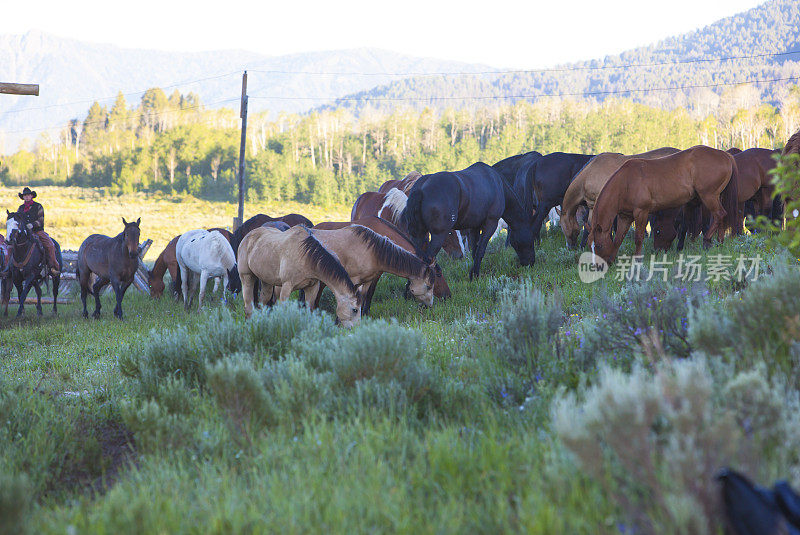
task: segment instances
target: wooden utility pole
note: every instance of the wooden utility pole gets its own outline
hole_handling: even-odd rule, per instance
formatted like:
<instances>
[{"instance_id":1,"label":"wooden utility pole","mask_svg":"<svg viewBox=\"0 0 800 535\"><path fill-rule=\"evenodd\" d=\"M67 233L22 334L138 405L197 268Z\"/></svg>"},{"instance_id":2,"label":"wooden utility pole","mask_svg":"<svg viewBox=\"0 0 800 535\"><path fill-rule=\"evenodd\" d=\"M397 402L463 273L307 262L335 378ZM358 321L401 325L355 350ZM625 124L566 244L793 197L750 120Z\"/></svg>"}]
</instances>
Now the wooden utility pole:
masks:
<instances>
[{"instance_id":1,"label":"wooden utility pole","mask_svg":"<svg viewBox=\"0 0 800 535\"><path fill-rule=\"evenodd\" d=\"M241 134L238 177L238 213L237 217L234 221L234 231L243 223L244 209L244 183L245 161L246 137L247 115L248 104L247 87L247 71L244 71L242 81L242 89L240 115L241 119Z\"/></svg>"},{"instance_id":2,"label":"wooden utility pole","mask_svg":"<svg viewBox=\"0 0 800 535\"><path fill-rule=\"evenodd\" d=\"M0 82L0 93L9 94L39 96L39 84L26 84L8 83Z\"/></svg>"}]
</instances>

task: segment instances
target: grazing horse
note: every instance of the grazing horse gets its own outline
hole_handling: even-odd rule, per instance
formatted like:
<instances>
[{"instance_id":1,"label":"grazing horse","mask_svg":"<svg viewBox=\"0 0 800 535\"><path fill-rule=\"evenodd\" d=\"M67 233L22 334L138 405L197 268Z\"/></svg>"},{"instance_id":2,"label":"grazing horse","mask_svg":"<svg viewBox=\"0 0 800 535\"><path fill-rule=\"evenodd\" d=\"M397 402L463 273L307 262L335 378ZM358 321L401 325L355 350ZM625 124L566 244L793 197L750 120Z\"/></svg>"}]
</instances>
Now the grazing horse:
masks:
<instances>
[{"instance_id":1,"label":"grazing horse","mask_svg":"<svg viewBox=\"0 0 800 535\"><path fill-rule=\"evenodd\" d=\"M81 299L83 307L83 317L88 318L86 300L89 293L93 294L95 298L94 318L99 318L101 309L100 292L110 282L115 293L116 303L113 314L121 320L123 319L122 302L125 292L132 282L139 265L140 218L135 222L127 222L123 217L124 230L115 237L96 234L91 235L84 240L79 249L77 260L77 273L81 289ZM98 278L90 290L89 286L92 272Z\"/></svg>"},{"instance_id":2,"label":"grazing horse","mask_svg":"<svg viewBox=\"0 0 800 535\"><path fill-rule=\"evenodd\" d=\"M316 225L313 229L332 230L343 228L354 224L364 226L385 237L401 248L422 258L423 253L416 248L407 234L398 227L380 217L370 216L351 222L326 222ZM434 297L446 299L452 296L440 266L435 261L433 265L435 276L433 290ZM362 315L368 314L374 292L377 286L378 278L369 286L364 298L364 304L362 308Z\"/></svg>"},{"instance_id":3,"label":"grazing horse","mask_svg":"<svg viewBox=\"0 0 800 535\"><path fill-rule=\"evenodd\" d=\"M636 221L636 244L635 255L641 254L646 226L650 212L681 206L697 198L708 208L712 216L711 226L704 234L704 246L710 246L711 238L721 227L724 217L734 228L737 217L737 169L734 157L723 151L700 145L672 155L651 160L635 158L624 162L608 181L597 199L594 210L591 237L591 250L609 263L613 262L624 237L632 223ZM619 217L616 235L612 238L611 232L613 221ZM718 238L722 241L723 236L721 231Z\"/></svg>"},{"instance_id":4,"label":"grazing horse","mask_svg":"<svg viewBox=\"0 0 800 535\"><path fill-rule=\"evenodd\" d=\"M265 305L277 288L280 301L287 300L294 289L305 289L306 303L312 308L319 284L323 283L333 290L337 304L337 320L347 328L359 322L361 314L361 296L339 260L319 242L305 226L295 226L284 232L277 229L259 227L248 233L239 245L238 268L242 283L246 318L251 317L254 305L254 283L257 278L261 282L260 302Z\"/></svg>"},{"instance_id":5,"label":"grazing horse","mask_svg":"<svg viewBox=\"0 0 800 535\"><path fill-rule=\"evenodd\" d=\"M433 262L425 262L414 254L400 247L387 238L366 227L354 224L343 228L332 230L313 229L312 233L326 248L337 256L353 282L363 294L363 288L369 288L378 281L384 272L408 279L409 283L408 290L418 301L429 307L433 304L433 290L436 274ZM322 293L323 287L321 284L314 300L316 308ZM366 304L362 306L362 315L367 314L369 308Z\"/></svg>"},{"instance_id":6,"label":"grazing horse","mask_svg":"<svg viewBox=\"0 0 800 535\"><path fill-rule=\"evenodd\" d=\"M165 287L163 280L164 274L169 271L172 282L171 288L174 297L177 299L181 296L181 282L180 271L176 256L176 246L180 235L172 239L156 259L152 270L148 270L148 281L151 297L160 298L163 294ZM218 231L230 242L233 236L231 232L222 228L211 228L207 231ZM215 279L215 286L214 290L216 293L218 280L219 279Z\"/></svg>"},{"instance_id":7,"label":"grazing horse","mask_svg":"<svg viewBox=\"0 0 800 535\"><path fill-rule=\"evenodd\" d=\"M264 214L257 214L246 221L236 229L230 241L234 251L238 258L238 249L239 245L243 239L250 231L263 225L264 223L274 221L281 221L292 227L299 225L305 226L309 228L313 227L313 223L307 218L299 214L292 213L287 215L274 218Z\"/></svg>"},{"instance_id":8,"label":"grazing horse","mask_svg":"<svg viewBox=\"0 0 800 535\"><path fill-rule=\"evenodd\" d=\"M358 197L351 211L351 221L373 216L379 217L402 227L400 217L407 203L407 195L400 188L390 188L386 193L376 192L365 192ZM457 229L449 233L442 247L452 258L463 258L465 252L461 234ZM419 177L415 177L411 185L415 184ZM409 178L408 177L402 181L388 181L401 183Z\"/></svg>"},{"instance_id":9,"label":"grazing horse","mask_svg":"<svg viewBox=\"0 0 800 535\"><path fill-rule=\"evenodd\" d=\"M4 309L4 315L7 315L12 283L16 288L19 301L17 317L23 316L24 310L24 303L31 288L34 288L37 298L37 315L42 316L41 295L41 283L47 281L45 254L34 233L26 228L22 214L18 212L7 212L7 223L6 234L8 239L5 244L7 263L4 269L10 281L3 279L2 290L2 302ZM57 315L57 300L61 275L53 277L53 313ZM60 246L57 241L53 240L56 250L56 259L59 264L59 271L63 264Z\"/></svg>"},{"instance_id":10,"label":"grazing horse","mask_svg":"<svg viewBox=\"0 0 800 535\"><path fill-rule=\"evenodd\" d=\"M180 268L184 306L188 311L190 304L189 288L194 274L199 274L199 286L198 309L201 308L208 278L223 278L223 288L235 293L241 289L241 284L236 266L236 260L232 247L224 235L217 231L208 231L201 229L196 229L182 234L176 245L176 258Z\"/></svg>"},{"instance_id":11,"label":"grazing horse","mask_svg":"<svg viewBox=\"0 0 800 535\"><path fill-rule=\"evenodd\" d=\"M664 147L643 153L632 155L606 152L596 156L582 168L572 181L564 194L560 224L569 249L576 247L580 228L578 212L585 205L588 209L588 215L585 219L584 246L590 225L592 212L597 198L606 183L625 161L634 158L649 159L658 158L677 153L679 149L671 147Z\"/></svg>"},{"instance_id":12,"label":"grazing horse","mask_svg":"<svg viewBox=\"0 0 800 535\"><path fill-rule=\"evenodd\" d=\"M422 176L413 187L402 217L403 226L407 228L415 246L424 252L424 258L435 258L449 232L454 229L469 231L473 258L473 266L470 271L470 277L479 276L480 265L488 242L494 232L501 216L509 226L509 239L522 265L531 265L535 260L531 227L532 219L514 192L504 181L498 172L484 162L478 162L464 170L453 172L443 172Z\"/></svg>"},{"instance_id":13,"label":"grazing horse","mask_svg":"<svg viewBox=\"0 0 800 535\"><path fill-rule=\"evenodd\" d=\"M533 224L533 232L538 242L541 228L551 208L559 205L563 206L564 195L573 179L587 163L591 161L594 155L556 152L541 157L532 164L526 173L524 190L526 194L523 200L527 209L532 208L535 199L537 203Z\"/></svg>"}]
</instances>

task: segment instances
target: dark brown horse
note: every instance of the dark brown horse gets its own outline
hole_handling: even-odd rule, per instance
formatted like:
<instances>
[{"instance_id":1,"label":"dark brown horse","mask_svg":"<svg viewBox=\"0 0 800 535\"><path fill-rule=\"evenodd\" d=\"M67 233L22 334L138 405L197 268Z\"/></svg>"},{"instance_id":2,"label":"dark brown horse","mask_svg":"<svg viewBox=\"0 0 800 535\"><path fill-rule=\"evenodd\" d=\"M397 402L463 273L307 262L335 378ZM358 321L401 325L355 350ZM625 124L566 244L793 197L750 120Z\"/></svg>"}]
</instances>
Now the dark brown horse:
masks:
<instances>
[{"instance_id":1,"label":"dark brown horse","mask_svg":"<svg viewBox=\"0 0 800 535\"><path fill-rule=\"evenodd\" d=\"M413 244L407 234L398 227L380 217L370 216L351 222L326 222L318 224L313 228L324 230L336 230L354 224L362 225L385 237L403 249L421 258L421 253ZM440 266L434 261L435 280L433 288L434 296L446 299L450 297L451 293ZM372 298L378 282L377 278L368 288L365 294L362 309L362 315L368 314Z\"/></svg>"},{"instance_id":2,"label":"dark brown horse","mask_svg":"<svg viewBox=\"0 0 800 535\"><path fill-rule=\"evenodd\" d=\"M86 302L88 292L95 296L94 318L100 318L100 292L110 282L115 293L116 303L114 315L121 320L123 316L121 304L126 290L133 280L139 264L140 217L136 222L128 223L123 217L124 230L114 238L94 233L86 238L79 248L77 263L77 273L81 288L81 299L83 307L83 316L88 317ZM97 278L92 288L89 287L92 272Z\"/></svg>"},{"instance_id":3,"label":"dark brown horse","mask_svg":"<svg viewBox=\"0 0 800 535\"><path fill-rule=\"evenodd\" d=\"M23 215L19 212L12 213L7 211L7 253L8 263L3 274L11 280L3 279L2 302L4 309L4 315L7 315L12 282L17 291L19 302L17 317L21 316L24 312L24 303L31 288L35 290L37 298L37 315L42 316L41 295L41 283L46 282L47 278L43 271L45 267L45 255L43 247L38 242L35 234L25 227ZM57 299L60 282L60 275L53 277L53 313L57 315ZM56 259L61 267L63 263L59 244L53 239L56 250Z\"/></svg>"},{"instance_id":4,"label":"dark brown horse","mask_svg":"<svg viewBox=\"0 0 800 535\"><path fill-rule=\"evenodd\" d=\"M234 231L233 235L229 242L238 258L238 247L244 237L251 231L256 228L260 227L265 223L272 221L281 221L292 227L299 225L309 228L313 227L313 223L307 218L299 214L293 213L274 218L265 214L257 214L246 221Z\"/></svg>"},{"instance_id":5,"label":"dark brown horse","mask_svg":"<svg viewBox=\"0 0 800 535\"><path fill-rule=\"evenodd\" d=\"M710 226L704 234L704 246L710 246L712 236L720 230L726 217L731 228L736 229L738 202L738 180L736 163L732 155L722 151L701 145L656 160L634 159L626 161L612 176L602 190L595 204L590 241L592 250L607 262L613 262L624 237L632 223L636 221L636 255L641 254L645 230L649 214L654 211L679 207L697 199L708 209L712 217ZM611 232L613 221L618 217L617 234L612 238ZM720 231L719 240L724 239Z\"/></svg>"},{"instance_id":6,"label":"dark brown horse","mask_svg":"<svg viewBox=\"0 0 800 535\"><path fill-rule=\"evenodd\" d=\"M172 282L172 291L173 295L177 300L180 296L180 291L181 285L180 272L176 257L176 244L181 235L178 235L171 240L157 258L154 264L153 269L148 271L148 280L151 297L160 298L163 294L165 287L163 280L164 274L169 271ZM231 242L233 235L230 231L222 228L210 228L209 231L218 231Z\"/></svg>"}]
</instances>

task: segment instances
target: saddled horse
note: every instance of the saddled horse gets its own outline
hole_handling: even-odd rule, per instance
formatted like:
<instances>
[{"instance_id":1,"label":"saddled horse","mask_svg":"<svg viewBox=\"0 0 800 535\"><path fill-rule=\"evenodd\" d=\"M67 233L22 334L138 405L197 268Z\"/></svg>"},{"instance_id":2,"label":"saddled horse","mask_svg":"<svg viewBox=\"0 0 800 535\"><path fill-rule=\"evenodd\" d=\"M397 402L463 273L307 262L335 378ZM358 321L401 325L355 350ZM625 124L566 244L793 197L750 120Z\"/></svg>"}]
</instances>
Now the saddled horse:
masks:
<instances>
[{"instance_id":1,"label":"saddled horse","mask_svg":"<svg viewBox=\"0 0 800 535\"><path fill-rule=\"evenodd\" d=\"M123 319L122 302L125 292L132 282L139 264L140 217L134 222L127 222L123 217L124 230L114 237L97 234L91 235L84 240L79 249L77 260L77 274L81 289L81 299L83 307L83 317L88 317L86 301L89 293L94 294L95 304L94 318L99 318L101 309L100 292L109 282L115 292L116 304L113 314L121 320ZM96 275L97 279L91 288L89 287L92 273Z\"/></svg>"},{"instance_id":2,"label":"saddled horse","mask_svg":"<svg viewBox=\"0 0 800 535\"><path fill-rule=\"evenodd\" d=\"M173 238L159 255L156 260L152 269L148 271L148 281L151 297L160 298L163 294L165 287L163 280L165 273L169 271L172 282L171 286L172 294L176 299L180 297L181 293L181 282L180 271L176 256L176 248L177 242L181 235L178 235ZM208 231L218 231L230 241L232 240L233 234L226 229L220 228L209 228ZM214 290L216 293L218 279L215 279L215 285Z\"/></svg>"},{"instance_id":3,"label":"saddled horse","mask_svg":"<svg viewBox=\"0 0 800 535\"><path fill-rule=\"evenodd\" d=\"M435 258L449 232L455 229L469 232L473 259L470 277L479 276L480 264L485 253L486 247L497 226L499 218L503 218L509 226L509 242L515 250L522 265L531 265L536 260L533 247L532 218L511 187L507 185L498 172L484 162L478 162L461 171L436 173L422 176L413 187L402 217L403 225L408 230L413 242L418 249L424 251L424 258Z\"/></svg>"},{"instance_id":4,"label":"saddled horse","mask_svg":"<svg viewBox=\"0 0 800 535\"><path fill-rule=\"evenodd\" d=\"M724 217L733 227L737 218L737 168L733 156L723 151L700 145L672 155L650 160L636 158L626 161L610 178L598 197L594 210L590 240L592 251L609 263L614 260L624 237L632 223L636 222L636 255L640 255L649 214L654 211L682 206L697 198L709 210L713 218L710 227L704 234L704 246L710 246L712 236L721 229ZM612 238L611 230L615 217L619 220L616 235ZM721 231L718 238L722 241L723 236Z\"/></svg>"},{"instance_id":5,"label":"saddled horse","mask_svg":"<svg viewBox=\"0 0 800 535\"><path fill-rule=\"evenodd\" d=\"M238 268L242 283L242 290L245 307L245 315L248 319L252 314L254 306L254 283L256 279L261 281L260 301L265 305L276 290L281 301L287 300L295 289L305 289L306 303L312 308L319 284L323 283L333 291L337 304L337 319L346 328L359 322L361 314L361 296L339 260L319 242L306 226L295 226L284 232L277 229L258 227L245 236L239 247Z\"/></svg>"},{"instance_id":6,"label":"saddled horse","mask_svg":"<svg viewBox=\"0 0 800 535\"><path fill-rule=\"evenodd\" d=\"M350 222L324 222L317 225L313 229L332 230L343 228L355 224L366 227L385 237L401 248L422 259L423 253L416 248L407 234L398 227L380 217L370 216ZM435 274L433 289L433 296L446 299L452 296L440 266L434 261L433 266ZM364 304L362 308L362 315L368 315L371 301L378 283L377 278L368 288L364 296Z\"/></svg>"},{"instance_id":7,"label":"saddled horse","mask_svg":"<svg viewBox=\"0 0 800 535\"><path fill-rule=\"evenodd\" d=\"M238 247L244 237L252 230L259 227L265 223L273 221L281 221L292 227L299 225L309 228L313 227L313 223L307 218L299 214L293 213L278 217L271 217L265 214L257 214L246 221L234 231L233 236L230 241L234 251L238 258Z\"/></svg>"},{"instance_id":8,"label":"saddled horse","mask_svg":"<svg viewBox=\"0 0 800 535\"><path fill-rule=\"evenodd\" d=\"M526 208L530 209L534 202L534 193L537 204L533 222L533 232L538 242L542 226L552 208L559 205L563 206L563 202L566 191L574 178L586 164L590 162L595 155L555 152L543 156L535 161L526 172L524 190L526 195L523 199Z\"/></svg>"},{"instance_id":9,"label":"saddled horse","mask_svg":"<svg viewBox=\"0 0 800 535\"><path fill-rule=\"evenodd\" d=\"M198 229L183 233L176 243L176 258L180 268L184 306L188 310L190 303L189 288L195 275L199 275L199 287L198 308L202 307L206 284L209 278L222 279L223 283L223 289L235 293L241 290L241 284L236 266L236 259L232 248L226 237L217 231L207 231L203 229Z\"/></svg>"},{"instance_id":10,"label":"saddled horse","mask_svg":"<svg viewBox=\"0 0 800 535\"><path fill-rule=\"evenodd\" d=\"M414 254L400 247L387 238L363 226L353 224L342 228L329 230L315 229L311 232L327 249L336 255L352 280L363 295L365 290L376 284L383 273L389 273L409 280L408 290L415 299L427 306L432 306L434 297L433 290L436 274L433 263L427 263ZM314 302L317 307L323 288L321 284ZM362 305L362 315L368 313L369 306Z\"/></svg>"},{"instance_id":11,"label":"saddled horse","mask_svg":"<svg viewBox=\"0 0 800 535\"><path fill-rule=\"evenodd\" d=\"M4 309L4 315L7 315L11 289L11 282L16 289L19 300L17 318L24 314L24 304L29 292L32 287L37 295L37 315L42 316L41 296L41 283L46 281L48 276L52 277L53 313L57 315L57 300L60 283L60 275L54 277L47 273L44 248L38 243L35 234L26 228L22 214L18 212L7 212L6 243L8 255L7 273L9 281L4 280L2 295L2 302ZM60 246L57 241L53 239L56 250L56 259L59 264L59 271L63 264Z\"/></svg>"},{"instance_id":12,"label":"saddled horse","mask_svg":"<svg viewBox=\"0 0 800 535\"><path fill-rule=\"evenodd\" d=\"M582 245L584 245L590 224L592 212L597 198L607 182L625 161L634 158L651 159L666 156L677 153L679 149L671 147L664 147L655 150L633 155L607 152L599 154L584 166L571 182L563 197L562 212L560 223L568 247L573 248L577 245L579 232L581 227L578 213L584 205L588 210L588 215L584 217L585 231Z\"/></svg>"},{"instance_id":13,"label":"saddled horse","mask_svg":"<svg viewBox=\"0 0 800 535\"><path fill-rule=\"evenodd\" d=\"M388 193L393 188L398 189L407 195L410 191L417 179L418 179L423 175L416 171L412 171L402 179L398 180L388 180L381 185L378 191L380 193Z\"/></svg>"},{"instance_id":14,"label":"saddled horse","mask_svg":"<svg viewBox=\"0 0 800 535\"><path fill-rule=\"evenodd\" d=\"M401 214L405 208L408 197L400 188L390 188L386 193L376 192L365 192L358 197L351 211L351 222L371 216L380 217L402 228ZM449 233L442 246L446 253L453 258L463 258L465 252L463 242L463 237L457 229ZM411 182L412 186L422 174Z\"/></svg>"}]
</instances>

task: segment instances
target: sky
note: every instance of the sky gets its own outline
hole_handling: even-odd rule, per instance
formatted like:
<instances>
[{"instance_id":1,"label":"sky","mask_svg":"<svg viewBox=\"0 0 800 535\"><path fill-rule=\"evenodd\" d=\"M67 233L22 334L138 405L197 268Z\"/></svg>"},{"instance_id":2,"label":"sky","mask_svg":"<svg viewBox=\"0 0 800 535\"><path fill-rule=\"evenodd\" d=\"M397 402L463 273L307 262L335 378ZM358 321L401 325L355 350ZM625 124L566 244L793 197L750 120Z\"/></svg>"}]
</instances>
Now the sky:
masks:
<instances>
[{"instance_id":1,"label":"sky","mask_svg":"<svg viewBox=\"0 0 800 535\"><path fill-rule=\"evenodd\" d=\"M363 47L375 47L411 55L485 64L493 67L531 69L610 55L699 28L765 2L761 0L673 0L669 2L644 0L581 0L561 1L515 0L463 1L407 0L401 2L374 0L329 0L194 2L179 0L139 0L133 2L38 0L3 2L0 34L24 34L32 29L89 42L109 43L124 47L182 51L241 49L272 55Z\"/></svg>"}]
</instances>

